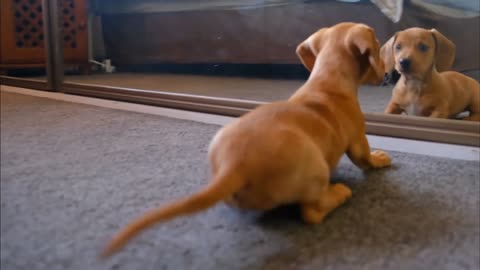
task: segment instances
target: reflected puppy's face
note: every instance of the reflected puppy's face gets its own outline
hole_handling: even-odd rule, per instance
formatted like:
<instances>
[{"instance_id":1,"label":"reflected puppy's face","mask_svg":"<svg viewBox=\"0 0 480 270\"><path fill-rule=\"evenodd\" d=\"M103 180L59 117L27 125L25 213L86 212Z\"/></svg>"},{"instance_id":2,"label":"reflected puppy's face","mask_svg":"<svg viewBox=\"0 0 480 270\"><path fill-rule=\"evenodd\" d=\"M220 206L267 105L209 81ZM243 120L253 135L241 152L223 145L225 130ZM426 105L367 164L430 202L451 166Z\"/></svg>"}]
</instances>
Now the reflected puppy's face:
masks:
<instances>
[{"instance_id":1,"label":"reflected puppy's face","mask_svg":"<svg viewBox=\"0 0 480 270\"><path fill-rule=\"evenodd\" d=\"M424 80L428 73L435 69L440 72L450 70L455 59L455 54L456 48L455 44L435 29L411 28L398 32L387 41L381 48L380 54L385 63L385 72L388 74L395 70L411 79Z\"/></svg>"},{"instance_id":2,"label":"reflected puppy's face","mask_svg":"<svg viewBox=\"0 0 480 270\"><path fill-rule=\"evenodd\" d=\"M437 41L435 36L432 31L418 28L412 28L407 30L397 33L393 46L393 51L395 62L395 69L401 73L401 74L414 79L423 80L427 74L431 71L435 64L435 58L437 47Z\"/></svg>"}]
</instances>

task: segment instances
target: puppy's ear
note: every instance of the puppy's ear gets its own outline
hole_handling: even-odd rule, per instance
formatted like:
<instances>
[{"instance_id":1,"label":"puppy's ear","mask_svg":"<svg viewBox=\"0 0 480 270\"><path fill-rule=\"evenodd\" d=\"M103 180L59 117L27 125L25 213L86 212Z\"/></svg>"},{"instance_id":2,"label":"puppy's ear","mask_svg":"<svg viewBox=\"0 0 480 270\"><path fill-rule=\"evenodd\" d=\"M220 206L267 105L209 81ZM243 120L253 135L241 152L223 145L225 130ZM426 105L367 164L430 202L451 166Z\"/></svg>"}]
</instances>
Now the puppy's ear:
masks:
<instances>
[{"instance_id":1,"label":"puppy's ear","mask_svg":"<svg viewBox=\"0 0 480 270\"><path fill-rule=\"evenodd\" d=\"M452 66L454 62L455 58L456 50L456 45L442 34L434 28L430 30L435 41L436 46L435 51L435 65L438 71L440 72L449 70Z\"/></svg>"},{"instance_id":2,"label":"puppy's ear","mask_svg":"<svg viewBox=\"0 0 480 270\"><path fill-rule=\"evenodd\" d=\"M296 51L297 56L298 56L305 68L311 72L313 68L315 62L316 56L313 51L311 45L311 38L308 38L297 46Z\"/></svg>"},{"instance_id":3,"label":"puppy's ear","mask_svg":"<svg viewBox=\"0 0 480 270\"><path fill-rule=\"evenodd\" d=\"M358 51L362 56L367 56L369 64L376 76L379 80L383 80L385 72L384 64L380 56L380 50L378 41L375 34L374 30L368 27L363 26L359 25L351 29L347 35L346 39L346 46L350 47L350 49L354 51Z\"/></svg>"},{"instance_id":4,"label":"puppy's ear","mask_svg":"<svg viewBox=\"0 0 480 270\"><path fill-rule=\"evenodd\" d=\"M393 46L396 39L396 34L395 34L381 47L380 52L380 58L384 61L385 69L385 73L389 73L393 71L395 63L393 51Z\"/></svg>"}]
</instances>

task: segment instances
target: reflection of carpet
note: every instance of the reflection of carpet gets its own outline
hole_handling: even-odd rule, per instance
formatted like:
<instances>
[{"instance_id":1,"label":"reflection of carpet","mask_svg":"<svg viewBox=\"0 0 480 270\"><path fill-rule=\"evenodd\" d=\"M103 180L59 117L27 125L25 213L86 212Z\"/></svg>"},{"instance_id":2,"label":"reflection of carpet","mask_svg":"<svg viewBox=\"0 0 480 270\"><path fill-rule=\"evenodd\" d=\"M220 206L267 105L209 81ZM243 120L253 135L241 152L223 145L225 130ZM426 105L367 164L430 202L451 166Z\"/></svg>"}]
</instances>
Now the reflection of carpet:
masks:
<instances>
[{"instance_id":1,"label":"reflection of carpet","mask_svg":"<svg viewBox=\"0 0 480 270\"><path fill-rule=\"evenodd\" d=\"M234 77L234 76L225 77L192 75L165 74L153 73L115 73L113 74L101 74L84 76L78 75L72 75L66 76L66 81L90 84L141 89L163 91L217 97L269 102L271 101L288 99L292 94L296 90L303 84L304 80L265 79ZM390 99L393 86L364 86L359 89L358 96L361 107L364 112L383 112ZM479 80L480 78L480 70L468 72L465 74Z\"/></svg>"},{"instance_id":2,"label":"reflection of carpet","mask_svg":"<svg viewBox=\"0 0 480 270\"><path fill-rule=\"evenodd\" d=\"M137 238L118 256L104 263L96 261L96 254L111 234L133 217L146 210L194 191L208 180L206 150L210 139L219 127L211 125L12 94L1 93L1 270L48 269L269 269L479 269L480 227L480 169L477 163L396 153L392 153L394 164L392 168L363 174L344 158L333 178L352 187L354 194L352 200L332 214L321 226L308 226L299 221L297 212L289 208L262 215L234 210L221 205L192 217L178 219L156 227Z\"/></svg>"},{"instance_id":3,"label":"reflection of carpet","mask_svg":"<svg viewBox=\"0 0 480 270\"><path fill-rule=\"evenodd\" d=\"M110 74L83 76L67 76L65 80L73 82L121 87L155 90L219 97L260 101L272 101L286 99L303 84L304 80L277 80L246 78L232 77L197 76L191 75L175 75L136 73L117 73ZM389 100L392 86L382 87L367 86L360 89L359 94L359 99L363 110L367 112L383 112L384 108Z\"/></svg>"}]
</instances>

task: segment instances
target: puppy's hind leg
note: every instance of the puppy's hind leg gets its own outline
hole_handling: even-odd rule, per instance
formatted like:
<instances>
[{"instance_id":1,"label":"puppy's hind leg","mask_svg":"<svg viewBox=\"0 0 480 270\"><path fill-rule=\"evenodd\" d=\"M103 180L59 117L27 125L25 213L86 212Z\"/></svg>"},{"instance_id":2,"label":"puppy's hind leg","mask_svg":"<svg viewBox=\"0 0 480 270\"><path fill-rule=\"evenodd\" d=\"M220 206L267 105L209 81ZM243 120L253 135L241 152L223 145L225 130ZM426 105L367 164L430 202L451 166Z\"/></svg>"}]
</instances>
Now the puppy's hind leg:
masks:
<instances>
[{"instance_id":1,"label":"puppy's hind leg","mask_svg":"<svg viewBox=\"0 0 480 270\"><path fill-rule=\"evenodd\" d=\"M343 184L337 183L339 184L330 184L326 190L320 194L318 201L311 202L302 204L302 216L305 222L313 224L320 224L328 214L341 205L348 199L352 196L352 191L348 187Z\"/></svg>"},{"instance_id":2,"label":"puppy's hind leg","mask_svg":"<svg viewBox=\"0 0 480 270\"><path fill-rule=\"evenodd\" d=\"M468 108L470 115L467 117L463 120L476 121L480 122L480 84L479 86L477 82L476 89L473 89L473 95L472 97L470 106Z\"/></svg>"},{"instance_id":3,"label":"puppy's hind leg","mask_svg":"<svg viewBox=\"0 0 480 270\"><path fill-rule=\"evenodd\" d=\"M301 190L303 190L301 198L299 200L301 208L303 220L307 223L314 224L320 224L328 214L347 200L352 194L351 190L343 184L330 184L330 168L323 156L315 154L302 163L303 170L307 172L305 175L301 176L304 180Z\"/></svg>"},{"instance_id":4,"label":"puppy's hind leg","mask_svg":"<svg viewBox=\"0 0 480 270\"><path fill-rule=\"evenodd\" d=\"M480 90L472 99L472 103L469 108L470 115L469 116L464 118L463 120L474 121L480 122Z\"/></svg>"}]
</instances>

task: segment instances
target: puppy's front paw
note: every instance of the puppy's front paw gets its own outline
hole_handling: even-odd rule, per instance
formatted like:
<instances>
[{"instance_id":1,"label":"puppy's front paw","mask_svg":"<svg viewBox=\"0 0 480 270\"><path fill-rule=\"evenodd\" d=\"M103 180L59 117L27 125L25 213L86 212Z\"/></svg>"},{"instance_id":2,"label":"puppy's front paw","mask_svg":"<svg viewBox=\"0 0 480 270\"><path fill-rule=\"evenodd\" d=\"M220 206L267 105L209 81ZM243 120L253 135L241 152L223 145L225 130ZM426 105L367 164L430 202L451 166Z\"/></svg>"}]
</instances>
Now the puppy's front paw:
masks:
<instances>
[{"instance_id":1,"label":"puppy's front paw","mask_svg":"<svg viewBox=\"0 0 480 270\"><path fill-rule=\"evenodd\" d=\"M376 150L371 152L371 164L373 168L381 168L389 166L391 163L391 161L389 155L385 152L380 150Z\"/></svg>"}]
</instances>

